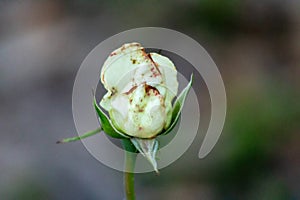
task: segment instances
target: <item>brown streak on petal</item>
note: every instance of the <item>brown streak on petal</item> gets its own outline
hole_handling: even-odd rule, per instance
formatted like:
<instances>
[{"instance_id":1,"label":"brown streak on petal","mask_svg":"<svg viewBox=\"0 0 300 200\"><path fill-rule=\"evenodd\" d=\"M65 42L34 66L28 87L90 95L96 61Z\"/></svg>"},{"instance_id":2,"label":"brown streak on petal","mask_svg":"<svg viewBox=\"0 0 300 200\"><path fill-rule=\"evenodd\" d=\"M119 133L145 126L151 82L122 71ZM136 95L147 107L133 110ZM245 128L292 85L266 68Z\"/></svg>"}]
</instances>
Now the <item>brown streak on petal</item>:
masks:
<instances>
[{"instance_id":1,"label":"brown streak on petal","mask_svg":"<svg viewBox=\"0 0 300 200\"><path fill-rule=\"evenodd\" d=\"M127 95L133 92L137 87L138 86L133 86L130 90L124 93L125 94Z\"/></svg>"},{"instance_id":2,"label":"brown streak on petal","mask_svg":"<svg viewBox=\"0 0 300 200\"><path fill-rule=\"evenodd\" d=\"M148 55L147 53L148 57L154 65L160 76L161 74L161 73L158 67L158 64L155 62L154 61L149 53Z\"/></svg>"},{"instance_id":3,"label":"brown streak on petal","mask_svg":"<svg viewBox=\"0 0 300 200\"><path fill-rule=\"evenodd\" d=\"M150 54L147 54L148 57L152 62L154 65L155 63L152 58Z\"/></svg>"}]
</instances>

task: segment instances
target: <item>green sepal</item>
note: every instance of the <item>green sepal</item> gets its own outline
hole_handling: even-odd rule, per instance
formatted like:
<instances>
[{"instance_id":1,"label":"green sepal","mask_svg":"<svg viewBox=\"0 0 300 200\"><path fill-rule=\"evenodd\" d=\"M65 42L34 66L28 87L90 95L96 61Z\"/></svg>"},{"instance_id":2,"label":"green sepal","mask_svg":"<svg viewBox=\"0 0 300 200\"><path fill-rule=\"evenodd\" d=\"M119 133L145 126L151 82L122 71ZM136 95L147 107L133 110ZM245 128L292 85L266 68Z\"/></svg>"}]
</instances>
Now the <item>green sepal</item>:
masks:
<instances>
[{"instance_id":1,"label":"green sepal","mask_svg":"<svg viewBox=\"0 0 300 200\"><path fill-rule=\"evenodd\" d=\"M172 113L171 124L166 130L161 133L163 135L165 135L172 131L172 130L175 126L177 123L180 116L181 112L182 109L187 95L192 85L193 81L193 74L191 74L191 76L190 80L188 84L183 90L177 98L174 104Z\"/></svg>"},{"instance_id":2,"label":"green sepal","mask_svg":"<svg viewBox=\"0 0 300 200\"><path fill-rule=\"evenodd\" d=\"M103 131L108 135L114 138L125 139L130 137L126 135L115 128L111 121L107 116L101 109L98 105L95 96L93 101L94 107L99 117L99 120Z\"/></svg>"},{"instance_id":3,"label":"green sepal","mask_svg":"<svg viewBox=\"0 0 300 200\"><path fill-rule=\"evenodd\" d=\"M131 141L130 139L122 139L122 145L125 150L133 153L138 153L138 151L135 146Z\"/></svg>"}]
</instances>

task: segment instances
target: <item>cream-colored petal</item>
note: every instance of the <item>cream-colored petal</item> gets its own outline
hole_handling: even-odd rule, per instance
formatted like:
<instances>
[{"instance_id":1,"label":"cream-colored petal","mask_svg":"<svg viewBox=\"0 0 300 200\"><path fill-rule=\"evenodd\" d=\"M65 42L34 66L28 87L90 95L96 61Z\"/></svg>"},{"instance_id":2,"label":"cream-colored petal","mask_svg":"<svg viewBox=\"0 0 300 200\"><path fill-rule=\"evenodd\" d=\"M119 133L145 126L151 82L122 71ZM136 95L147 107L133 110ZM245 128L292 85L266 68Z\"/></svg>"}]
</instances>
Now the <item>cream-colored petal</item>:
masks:
<instances>
[{"instance_id":1,"label":"cream-colored petal","mask_svg":"<svg viewBox=\"0 0 300 200\"><path fill-rule=\"evenodd\" d=\"M150 86L143 84L136 88L129 94L125 94L117 96L112 99L110 114L112 121L116 127L124 132L129 135L140 138L151 138L161 132L165 125L166 121L166 115L163 98L156 89Z\"/></svg>"},{"instance_id":2,"label":"cream-colored petal","mask_svg":"<svg viewBox=\"0 0 300 200\"><path fill-rule=\"evenodd\" d=\"M110 91L112 95L116 93L123 93L129 91L133 87L142 83L143 82L152 82L159 83L162 79L159 71L155 64L141 46L137 43L129 43L131 44L126 44L111 53L107 60L105 62L101 71L101 80L105 88Z\"/></svg>"},{"instance_id":3,"label":"cream-colored petal","mask_svg":"<svg viewBox=\"0 0 300 200\"><path fill-rule=\"evenodd\" d=\"M165 87L169 89L168 93L170 93L170 98L172 99L177 95L178 91L178 90L177 71L174 64L173 63L170 59L164 56L160 55L156 53L150 53L150 55L152 59L156 64L160 71L163 77L163 83Z\"/></svg>"}]
</instances>

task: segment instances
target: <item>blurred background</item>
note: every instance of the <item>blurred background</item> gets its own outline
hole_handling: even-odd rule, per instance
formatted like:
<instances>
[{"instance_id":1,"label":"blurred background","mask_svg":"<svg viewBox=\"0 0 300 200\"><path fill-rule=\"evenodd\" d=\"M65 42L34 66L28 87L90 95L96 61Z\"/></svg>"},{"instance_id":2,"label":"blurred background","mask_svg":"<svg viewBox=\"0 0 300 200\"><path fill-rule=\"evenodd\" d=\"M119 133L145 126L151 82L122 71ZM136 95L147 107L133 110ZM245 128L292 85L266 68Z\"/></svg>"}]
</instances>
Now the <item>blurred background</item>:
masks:
<instances>
[{"instance_id":1,"label":"blurred background","mask_svg":"<svg viewBox=\"0 0 300 200\"><path fill-rule=\"evenodd\" d=\"M166 27L182 32L197 40L208 52L216 63L223 77L227 93L228 103L227 117L224 129L219 141L211 153L201 161L197 156L204 134L199 134L191 147L181 158L168 167L161 170L160 176L150 173L136 175L136 190L138 199L232 200L250 200L254 199L273 200L293 200L300 199L300 22L300 0L230 0L144 1L130 0L126 1L114 0L110 1L92 0L35 0L0 0L0 7L0 199L11 200L85 199L89 200L124 199L122 173L106 167L91 156L80 142L62 145L54 144L58 139L75 136L76 132L72 117L71 98L74 79L82 61L97 44L112 35L131 28L150 26ZM201 132L206 130L210 113L210 105L205 85L202 85L203 97L201 104Z\"/></svg>"}]
</instances>

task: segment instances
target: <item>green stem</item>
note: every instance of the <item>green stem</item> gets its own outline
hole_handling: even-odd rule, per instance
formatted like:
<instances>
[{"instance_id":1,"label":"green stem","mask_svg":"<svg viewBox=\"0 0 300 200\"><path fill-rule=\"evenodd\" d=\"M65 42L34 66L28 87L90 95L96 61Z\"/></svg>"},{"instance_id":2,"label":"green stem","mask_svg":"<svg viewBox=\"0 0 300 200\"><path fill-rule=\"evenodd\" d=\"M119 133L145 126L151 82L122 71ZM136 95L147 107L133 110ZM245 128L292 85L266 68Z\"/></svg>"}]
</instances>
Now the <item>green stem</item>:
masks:
<instances>
[{"instance_id":1,"label":"green stem","mask_svg":"<svg viewBox=\"0 0 300 200\"><path fill-rule=\"evenodd\" d=\"M75 137L63 139L64 140L57 141L57 143L64 143L76 141L83 139L96 134L100 132L101 132L102 128L98 128L94 130L93 130L83 134L83 135Z\"/></svg>"},{"instance_id":2,"label":"green stem","mask_svg":"<svg viewBox=\"0 0 300 200\"><path fill-rule=\"evenodd\" d=\"M131 140L124 139L123 141L123 145L125 152L125 163L124 182L124 186L126 198L126 200L135 200L134 181L134 170L136 159L137 154L135 153L136 151L135 147L134 147L130 141Z\"/></svg>"}]
</instances>

